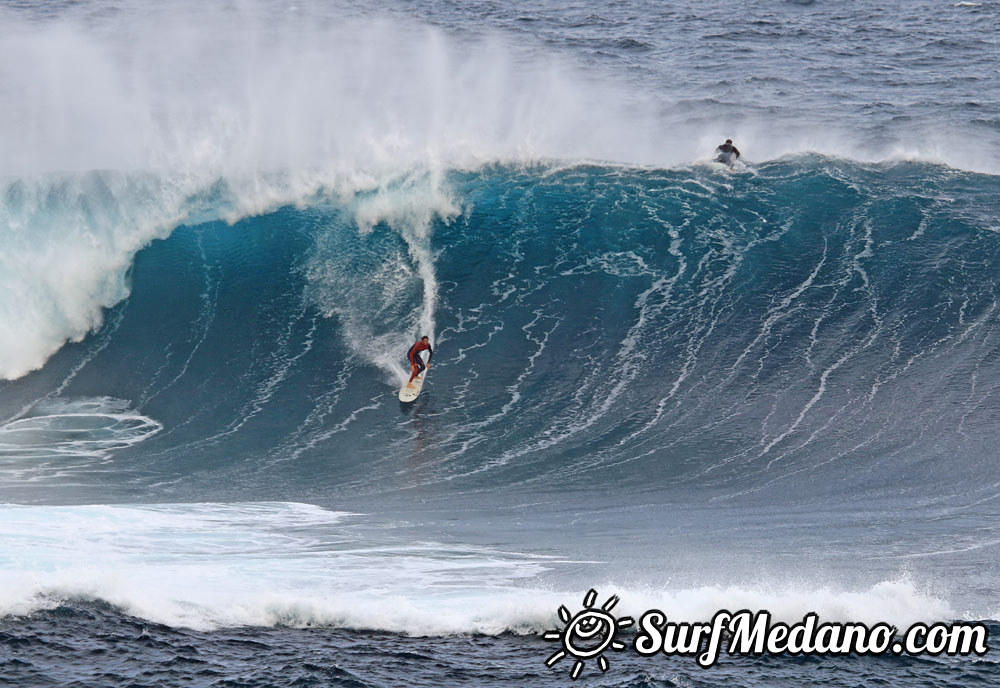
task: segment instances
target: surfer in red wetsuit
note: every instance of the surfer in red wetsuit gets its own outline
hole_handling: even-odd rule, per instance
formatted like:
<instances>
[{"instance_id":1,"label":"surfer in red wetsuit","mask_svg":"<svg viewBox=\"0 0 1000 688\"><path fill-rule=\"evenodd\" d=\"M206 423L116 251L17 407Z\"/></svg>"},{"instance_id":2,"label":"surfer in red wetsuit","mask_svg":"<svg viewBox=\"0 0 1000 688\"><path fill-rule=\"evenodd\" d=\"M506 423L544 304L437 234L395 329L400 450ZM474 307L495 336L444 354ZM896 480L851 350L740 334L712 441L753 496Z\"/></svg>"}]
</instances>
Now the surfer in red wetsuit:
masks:
<instances>
[{"instance_id":1,"label":"surfer in red wetsuit","mask_svg":"<svg viewBox=\"0 0 1000 688\"><path fill-rule=\"evenodd\" d=\"M429 338L424 336L409 349L407 356L411 367L412 374L407 384L408 387L412 387L413 380L429 366L430 361L433 355L433 351L429 343ZM425 365L419 353L425 350L428 351L427 364Z\"/></svg>"}]
</instances>

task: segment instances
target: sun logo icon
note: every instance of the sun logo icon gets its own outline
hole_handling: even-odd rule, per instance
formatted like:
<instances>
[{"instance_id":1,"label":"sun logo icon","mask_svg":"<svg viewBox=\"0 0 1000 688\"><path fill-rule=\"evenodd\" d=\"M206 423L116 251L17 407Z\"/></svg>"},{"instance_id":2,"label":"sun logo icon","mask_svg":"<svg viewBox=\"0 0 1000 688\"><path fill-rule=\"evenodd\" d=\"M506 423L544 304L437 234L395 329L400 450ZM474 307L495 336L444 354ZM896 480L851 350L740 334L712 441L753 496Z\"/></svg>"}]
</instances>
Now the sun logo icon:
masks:
<instances>
[{"instance_id":1,"label":"sun logo icon","mask_svg":"<svg viewBox=\"0 0 1000 688\"><path fill-rule=\"evenodd\" d=\"M626 645L614 639L618 630L626 628L633 624L632 617L623 617L617 620L610 613L620 599L614 594L598 609L593 609L598 593L593 589L589 589L583 600L584 609L572 617L565 606L560 606L558 612L560 618L565 624L562 631L556 630L548 631L543 634L543 639L553 641L561 641L562 647L549 657L545 662L546 666L551 667L568 655L577 659L569 674L573 680L577 679L584 667L585 660L597 657L598 665L602 672L606 672L609 665L603 653L608 648L618 651L625 649Z\"/></svg>"}]
</instances>

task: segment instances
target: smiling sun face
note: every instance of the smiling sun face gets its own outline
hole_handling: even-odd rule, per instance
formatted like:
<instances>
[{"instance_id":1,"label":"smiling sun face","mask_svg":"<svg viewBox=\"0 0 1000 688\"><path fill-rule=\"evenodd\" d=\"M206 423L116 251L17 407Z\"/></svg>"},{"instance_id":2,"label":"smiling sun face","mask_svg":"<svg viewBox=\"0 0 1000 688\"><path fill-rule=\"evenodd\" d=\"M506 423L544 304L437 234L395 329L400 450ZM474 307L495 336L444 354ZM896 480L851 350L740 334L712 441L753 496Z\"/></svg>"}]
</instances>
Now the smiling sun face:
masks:
<instances>
[{"instance_id":1,"label":"smiling sun face","mask_svg":"<svg viewBox=\"0 0 1000 688\"><path fill-rule=\"evenodd\" d=\"M563 647L548 658L546 665L551 667L568 654L577 660L570 672L571 678L575 680L580 674L584 665L584 660L596 657L602 672L607 670L608 662L602 653L609 647L617 651L624 649L625 645L615 639L616 632L631 625L634 620L630 617L623 617L617 620L609 613L617 603L619 598L615 596L610 597L599 610L592 609L598 593L592 589L584 597L584 609L572 617L565 606L560 607L558 613L565 626L562 631L548 631L542 637L547 640L560 640Z\"/></svg>"},{"instance_id":2,"label":"smiling sun face","mask_svg":"<svg viewBox=\"0 0 1000 688\"><path fill-rule=\"evenodd\" d=\"M608 614L603 612L584 610L573 618L565 630L563 641L567 651L578 658L585 659L601 654L614 640L615 620Z\"/></svg>"}]
</instances>

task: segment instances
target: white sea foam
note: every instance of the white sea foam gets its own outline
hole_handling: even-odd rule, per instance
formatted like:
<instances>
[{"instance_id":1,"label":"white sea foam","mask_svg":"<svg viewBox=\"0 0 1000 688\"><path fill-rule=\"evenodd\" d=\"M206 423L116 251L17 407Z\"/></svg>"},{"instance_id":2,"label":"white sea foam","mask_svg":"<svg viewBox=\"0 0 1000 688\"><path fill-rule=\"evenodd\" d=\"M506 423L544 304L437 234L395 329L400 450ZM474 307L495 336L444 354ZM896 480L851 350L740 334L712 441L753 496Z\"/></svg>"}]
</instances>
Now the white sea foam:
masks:
<instances>
[{"instance_id":1,"label":"white sea foam","mask_svg":"<svg viewBox=\"0 0 1000 688\"><path fill-rule=\"evenodd\" d=\"M551 558L395 536L388 524L367 524L363 517L292 503L249 503L55 507L0 506L0 615L22 615L72 599L100 599L142 618L171 625L203 629L239 625L323 625L356 629L376 629L415 635L467 633L538 632L558 626L558 606L579 607L586 588L555 590L543 583L545 571L563 565ZM947 602L904 579L851 590L805 584L708 586L686 589L631 588L607 582L597 586L601 595L618 594L623 602L615 612L637 616L647 609L659 608L675 620L706 620L720 609L767 609L779 620L794 621L811 610L830 621L887 621L904 627L918 620L953 619L956 615Z\"/></svg>"},{"instance_id":2,"label":"white sea foam","mask_svg":"<svg viewBox=\"0 0 1000 688\"><path fill-rule=\"evenodd\" d=\"M520 617L509 611L524 603L513 582L539 574L544 560L479 548L391 538L375 528L371 538L362 537L348 515L301 504L259 503L129 506L34 507L0 506L0 614L22 614L56 605L66 598L101 599L140 617L174 625L199 628L234 625L315 624L388 630L407 633L500 632Z\"/></svg>"}]
</instances>

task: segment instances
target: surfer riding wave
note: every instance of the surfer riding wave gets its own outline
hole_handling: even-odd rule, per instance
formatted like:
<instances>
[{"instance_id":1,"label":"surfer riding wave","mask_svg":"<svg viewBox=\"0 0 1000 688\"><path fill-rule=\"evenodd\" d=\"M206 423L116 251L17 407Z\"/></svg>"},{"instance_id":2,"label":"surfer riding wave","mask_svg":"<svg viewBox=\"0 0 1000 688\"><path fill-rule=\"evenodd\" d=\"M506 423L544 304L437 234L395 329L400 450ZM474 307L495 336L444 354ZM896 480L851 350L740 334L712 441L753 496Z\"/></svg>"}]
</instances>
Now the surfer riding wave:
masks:
<instances>
[{"instance_id":1,"label":"surfer riding wave","mask_svg":"<svg viewBox=\"0 0 1000 688\"><path fill-rule=\"evenodd\" d=\"M422 336L409 350L407 356L411 369L411 375L406 385L412 388L414 379L424 371L429 364L433 355L433 351L430 345L428 336ZM426 365L419 354L425 350L428 352L427 362Z\"/></svg>"}]
</instances>

